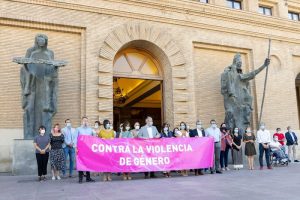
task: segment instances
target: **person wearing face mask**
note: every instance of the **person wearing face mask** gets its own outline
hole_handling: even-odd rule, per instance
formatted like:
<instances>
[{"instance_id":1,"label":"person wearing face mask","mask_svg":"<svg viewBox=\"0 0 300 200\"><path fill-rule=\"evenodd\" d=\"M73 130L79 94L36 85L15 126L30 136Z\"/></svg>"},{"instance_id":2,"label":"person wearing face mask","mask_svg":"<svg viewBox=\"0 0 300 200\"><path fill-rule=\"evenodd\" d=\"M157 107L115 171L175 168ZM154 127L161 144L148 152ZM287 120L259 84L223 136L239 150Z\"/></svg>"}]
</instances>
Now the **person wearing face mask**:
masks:
<instances>
[{"instance_id":1,"label":"person wearing face mask","mask_svg":"<svg viewBox=\"0 0 300 200\"><path fill-rule=\"evenodd\" d=\"M179 126L179 129L175 134L176 137L190 137L189 134L186 123L185 122L181 122Z\"/></svg>"},{"instance_id":2,"label":"person wearing face mask","mask_svg":"<svg viewBox=\"0 0 300 200\"><path fill-rule=\"evenodd\" d=\"M239 133L239 128L236 127L234 130L233 140L232 142L233 160L233 166L235 170L241 170L239 169L243 168L243 162L242 145L242 137Z\"/></svg>"},{"instance_id":3,"label":"person wearing face mask","mask_svg":"<svg viewBox=\"0 0 300 200\"><path fill-rule=\"evenodd\" d=\"M133 131L132 129L131 131L133 135L134 138L137 138L138 136L138 135L140 128L140 123L139 122L135 122L134 127Z\"/></svg>"},{"instance_id":4,"label":"person wearing face mask","mask_svg":"<svg viewBox=\"0 0 300 200\"><path fill-rule=\"evenodd\" d=\"M196 129L191 130L190 133L190 137L205 137L205 132L203 128L202 127L202 122L199 120L197 120L196 123ZM203 170L204 169L195 169L194 172L195 172L195 176L202 175L204 175Z\"/></svg>"},{"instance_id":5,"label":"person wearing face mask","mask_svg":"<svg viewBox=\"0 0 300 200\"><path fill-rule=\"evenodd\" d=\"M179 128L177 127L175 127L172 132L173 133L173 137L177 137L176 136L177 131L179 131Z\"/></svg>"},{"instance_id":6,"label":"person wearing face mask","mask_svg":"<svg viewBox=\"0 0 300 200\"><path fill-rule=\"evenodd\" d=\"M248 164L249 170L254 170L254 156L256 155L255 140L256 140L255 136L252 132L249 126L246 130L244 135L243 136L243 141L245 144L245 155L246 155L248 160Z\"/></svg>"},{"instance_id":7,"label":"person wearing face mask","mask_svg":"<svg viewBox=\"0 0 300 200\"><path fill-rule=\"evenodd\" d=\"M55 124L51 132L50 137L50 143L51 147L50 154L50 160L52 172L52 180L60 180L60 170L64 171L65 163L65 157L63 148L64 140L64 136L61 132L59 125L60 124Z\"/></svg>"},{"instance_id":8,"label":"person wearing face mask","mask_svg":"<svg viewBox=\"0 0 300 200\"><path fill-rule=\"evenodd\" d=\"M39 133L34 139L33 143L34 143L36 158L38 167L38 171L39 181L46 180L47 171L47 167L49 156L50 141L50 137L49 136L45 134L46 130L44 126L40 126L39 129Z\"/></svg>"},{"instance_id":9,"label":"person wearing face mask","mask_svg":"<svg viewBox=\"0 0 300 200\"><path fill-rule=\"evenodd\" d=\"M69 158L69 175L70 179L73 175L73 172L75 156L75 149L77 141L77 137L75 128L72 128L71 121L70 119L66 119L65 121L65 125L67 125L62 129L62 133L64 136L64 142L63 146L65 158L65 166L62 172L64 177L66 176L67 162L68 156Z\"/></svg>"},{"instance_id":10,"label":"person wearing face mask","mask_svg":"<svg viewBox=\"0 0 300 200\"><path fill-rule=\"evenodd\" d=\"M229 151L232 147L232 138L230 134L230 129L226 127L226 125L227 124L223 123L220 128L221 134L221 144L220 159L220 163L222 171L226 171L225 170L229 171L230 169L228 167L228 155Z\"/></svg>"},{"instance_id":11,"label":"person wearing face mask","mask_svg":"<svg viewBox=\"0 0 300 200\"><path fill-rule=\"evenodd\" d=\"M98 132L99 134L101 123L99 121L95 121L93 129L93 136L97 136Z\"/></svg>"},{"instance_id":12,"label":"person wearing face mask","mask_svg":"<svg viewBox=\"0 0 300 200\"><path fill-rule=\"evenodd\" d=\"M161 136L156 127L154 126L153 125L153 121L152 117L148 116L147 116L145 121L146 123L146 125L141 128L138 134L138 138L147 139L160 138ZM150 172L150 178L154 178L156 177L154 173L155 172ZM149 172L145 172L145 179L148 179L149 177Z\"/></svg>"},{"instance_id":13,"label":"person wearing face mask","mask_svg":"<svg viewBox=\"0 0 300 200\"><path fill-rule=\"evenodd\" d=\"M104 129L103 129L99 132L98 137L104 139L114 139L114 130L111 129L111 124L109 120L107 119L106 118L103 122L103 125ZM111 177L111 173L109 172L104 172L103 175L103 179L104 183L106 181L112 181Z\"/></svg>"},{"instance_id":14,"label":"person wearing face mask","mask_svg":"<svg viewBox=\"0 0 300 200\"><path fill-rule=\"evenodd\" d=\"M82 135L86 135L93 136L93 130L90 126L89 128L88 118L85 116L83 117L82 118L82 125L76 129L76 135L78 136ZM90 176L90 172L88 171L86 171L86 182L96 182ZM78 171L79 175L79 183L81 184L83 180L83 176L84 172L82 171ZM76 153L79 153L77 152L81 150L76 148Z\"/></svg>"},{"instance_id":15,"label":"person wearing face mask","mask_svg":"<svg viewBox=\"0 0 300 200\"><path fill-rule=\"evenodd\" d=\"M174 132L170 131L170 125L168 123L164 123L162 127L161 136L161 138L171 138L173 137L173 133ZM171 176L170 171L164 171L163 173L166 178L172 177Z\"/></svg>"},{"instance_id":16,"label":"person wearing face mask","mask_svg":"<svg viewBox=\"0 0 300 200\"><path fill-rule=\"evenodd\" d=\"M287 161L286 156L283 149L284 149L280 142L279 143L278 136L274 135L273 137L273 141L270 142L270 146L271 150L272 151L274 156L275 156L277 161L279 162L283 161L281 162L285 162Z\"/></svg>"},{"instance_id":17,"label":"person wearing face mask","mask_svg":"<svg viewBox=\"0 0 300 200\"><path fill-rule=\"evenodd\" d=\"M272 168L270 164L270 158L269 160L270 154L270 148L269 143L270 145L271 139L270 132L265 128L265 124L263 123L260 124L260 128L257 132L257 141L259 144L259 157L260 169L263 170L263 156L265 153L265 159L267 164L267 168L269 169L273 169Z\"/></svg>"},{"instance_id":18,"label":"person wearing face mask","mask_svg":"<svg viewBox=\"0 0 300 200\"><path fill-rule=\"evenodd\" d=\"M175 133L175 137L189 137L189 133L187 129L187 126L185 122L181 122L179 126L179 130ZM181 170L181 175L184 176L188 176L188 171L190 170Z\"/></svg>"},{"instance_id":19,"label":"person wearing face mask","mask_svg":"<svg viewBox=\"0 0 300 200\"><path fill-rule=\"evenodd\" d=\"M221 139L221 132L217 125L216 121L213 118L210 122L210 127L205 130L206 137L213 137L214 139L214 165L211 169L211 174L213 174L215 172L221 174L223 174L222 173L219 168L220 160L220 153L221 143L220 145Z\"/></svg>"},{"instance_id":20,"label":"person wearing face mask","mask_svg":"<svg viewBox=\"0 0 300 200\"><path fill-rule=\"evenodd\" d=\"M120 134L119 138L133 138L133 135L131 131L130 130L130 123L127 121L125 121L123 125L123 129ZM130 173L126 172L128 173L123 173L123 180L132 180L132 176L131 178Z\"/></svg>"},{"instance_id":21,"label":"person wearing face mask","mask_svg":"<svg viewBox=\"0 0 300 200\"><path fill-rule=\"evenodd\" d=\"M164 123L163 126L163 128L161 134L161 138L169 138L173 137L173 134L171 130L170 132L170 125L168 123Z\"/></svg>"},{"instance_id":22,"label":"person wearing face mask","mask_svg":"<svg viewBox=\"0 0 300 200\"><path fill-rule=\"evenodd\" d=\"M298 144L298 140L296 135L292 130L291 126L288 126L287 128L287 132L285 134L286 140L286 144L288 147L288 152L289 162L291 162L292 158L293 157L294 161L295 162L300 162L297 160L296 153L297 155L296 148ZM293 151L293 155L292 157L292 150Z\"/></svg>"},{"instance_id":23,"label":"person wearing face mask","mask_svg":"<svg viewBox=\"0 0 300 200\"><path fill-rule=\"evenodd\" d=\"M119 130L120 131L116 132L115 138L120 138L122 133L124 130L124 125L122 122L119 126Z\"/></svg>"}]
</instances>

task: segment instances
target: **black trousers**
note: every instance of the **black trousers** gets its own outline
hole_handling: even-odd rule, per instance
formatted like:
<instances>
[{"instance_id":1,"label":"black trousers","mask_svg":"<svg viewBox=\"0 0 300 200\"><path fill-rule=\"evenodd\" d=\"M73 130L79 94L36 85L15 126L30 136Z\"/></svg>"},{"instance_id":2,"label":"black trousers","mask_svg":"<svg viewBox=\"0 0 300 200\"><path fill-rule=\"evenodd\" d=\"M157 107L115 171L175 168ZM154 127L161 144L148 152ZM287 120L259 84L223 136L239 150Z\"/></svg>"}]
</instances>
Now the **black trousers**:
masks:
<instances>
[{"instance_id":1,"label":"black trousers","mask_svg":"<svg viewBox=\"0 0 300 200\"><path fill-rule=\"evenodd\" d=\"M154 172L150 172L150 176L150 177L154 177L155 176ZM148 177L149 173L149 172L144 172L145 177Z\"/></svg>"},{"instance_id":2,"label":"black trousers","mask_svg":"<svg viewBox=\"0 0 300 200\"><path fill-rule=\"evenodd\" d=\"M44 154L36 153L36 157L38 168L38 176L47 175L47 166L49 157L49 153L47 152Z\"/></svg>"},{"instance_id":3,"label":"black trousers","mask_svg":"<svg viewBox=\"0 0 300 200\"><path fill-rule=\"evenodd\" d=\"M83 171L79 171L79 180L82 180L83 178L84 172ZM90 180L91 179L90 176L90 172L86 171L86 180Z\"/></svg>"}]
</instances>

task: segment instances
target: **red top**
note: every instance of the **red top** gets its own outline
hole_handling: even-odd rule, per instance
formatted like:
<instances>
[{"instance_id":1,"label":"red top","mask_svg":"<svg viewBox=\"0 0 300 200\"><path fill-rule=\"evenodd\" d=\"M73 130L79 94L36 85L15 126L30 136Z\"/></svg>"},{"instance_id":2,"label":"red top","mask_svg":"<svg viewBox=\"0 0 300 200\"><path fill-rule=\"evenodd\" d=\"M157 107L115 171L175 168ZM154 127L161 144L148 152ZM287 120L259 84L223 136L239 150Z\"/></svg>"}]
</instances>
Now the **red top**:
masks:
<instances>
[{"instance_id":1,"label":"red top","mask_svg":"<svg viewBox=\"0 0 300 200\"><path fill-rule=\"evenodd\" d=\"M282 133L274 133L273 137L276 136L278 137L278 140L281 145L285 145L284 144L285 135Z\"/></svg>"}]
</instances>

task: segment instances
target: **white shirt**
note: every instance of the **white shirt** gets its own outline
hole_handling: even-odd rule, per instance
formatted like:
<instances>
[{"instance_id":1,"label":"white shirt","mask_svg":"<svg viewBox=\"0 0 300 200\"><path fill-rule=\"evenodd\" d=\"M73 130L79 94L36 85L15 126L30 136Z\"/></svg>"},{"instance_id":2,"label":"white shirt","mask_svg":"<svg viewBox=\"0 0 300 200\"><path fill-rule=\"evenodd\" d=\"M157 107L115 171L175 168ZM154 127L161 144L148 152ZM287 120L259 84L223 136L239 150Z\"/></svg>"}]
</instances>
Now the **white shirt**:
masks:
<instances>
[{"instance_id":1,"label":"white shirt","mask_svg":"<svg viewBox=\"0 0 300 200\"><path fill-rule=\"evenodd\" d=\"M202 132L202 130L197 129L198 137L203 137Z\"/></svg>"},{"instance_id":2,"label":"white shirt","mask_svg":"<svg viewBox=\"0 0 300 200\"><path fill-rule=\"evenodd\" d=\"M220 142L221 133L219 128L214 128L210 127L206 129L205 132L206 136L210 137L214 137L214 142Z\"/></svg>"},{"instance_id":3,"label":"white shirt","mask_svg":"<svg viewBox=\"0 0 300 200\"><path fill-rule=\"evenodd\" d=\"M153 138L153 136L152 127L147 127L147 131L149 136L149 138Z\"/></svg>"},{"instance_id":4,"label":"white shirt","mask_svg":"<svg viewBox=\"0 0 300 200\"><path fill-rule=\"evenodd\" d=\"M258 129L257 136L257 142L260 143L270 143L271 141L270 132L268 130L264 130L264 131L260 129L259 131Z\"/></svg>"}]
</instances>

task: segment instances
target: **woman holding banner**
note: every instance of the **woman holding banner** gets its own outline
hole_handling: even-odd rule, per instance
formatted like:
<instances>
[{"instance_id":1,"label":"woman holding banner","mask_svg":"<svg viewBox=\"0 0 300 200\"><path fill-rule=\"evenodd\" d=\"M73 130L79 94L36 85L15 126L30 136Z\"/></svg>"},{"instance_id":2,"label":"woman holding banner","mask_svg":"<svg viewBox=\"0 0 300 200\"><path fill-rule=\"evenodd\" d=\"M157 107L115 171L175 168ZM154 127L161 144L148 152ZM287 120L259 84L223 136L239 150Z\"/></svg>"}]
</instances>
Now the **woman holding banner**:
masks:
<instances>
[{"instance_id":1,"label":"woman holding banner","mask_svg":"<svg viewBox=\"0 0 300 200\"><path fill-rule=\"evenodd\" d=\"M161 134L161 138L171 138L173 137L173 133L174 132L170 131L170 125L168 123L164 123L163 126L163 128ZM167 178L171 177L170 172L171 171L164 171L163 173L166 178L167 176Z\"/></svg>"},{"instance_id":2,"label":"woman holding banner","mask_svg":"<svg viewBox=\"0 0 300 200\"><path fill-rule=\"evenodd\" d=\"M181 122L180 125L180 130L177 131L175 135L177 137L189 137L189 133L187 129L186 123L185 122ZM188 176L188 170L181 170L182 177L183 176Z\"/></svg>"},{"instance_id":3,"label":"woman holding banner","mask_svg":"<svg viewBox=\"0 0 300 200\"><path fill-rule=\"evenodd\" d=\"M125 121L123 125L123 130L122 130L119 138L133 138L133 135L131 131L130 130L130 123L127 121ZM123 173L123 180L132 180L132 176L131 178L130 173L126 172L128 173Z\"/></svg>"},{"instance_id":4,"label":"woman holding banner","mask_svg":"<svg viewBox=\"0 0 300 200\"><path fill-rule=\"evenodd\" d=\"M133 131L132 129L131 131L133 135L134 138L137 138L138 136L138 135L140 128L140 123L139 122L135 122L134 127Z\"/></svg>"},{"instance_id":5,"label":"woman holding banner","mask_svg":"<svg viewBox=\"0 0 300 200\"><path fill-rule=\"evenodd\" d=\"M111 129L111 124L109 120L105 119L103 122L103 125L104 129L103 129L99 132L98 137L104 139L114 139L114 130ZM109 172L104 172L103 175L103 181L112 181L111 177L111 173Z\"/></svg>"}]
</instances>

